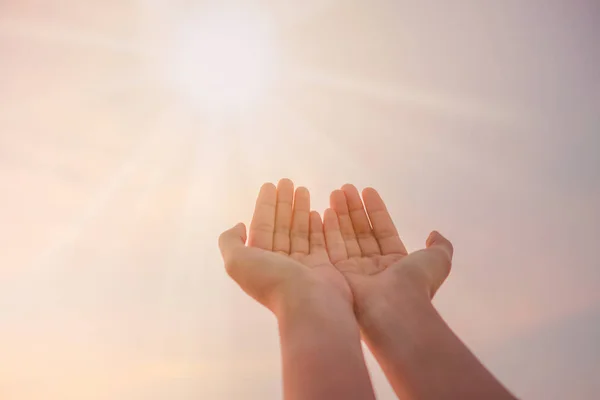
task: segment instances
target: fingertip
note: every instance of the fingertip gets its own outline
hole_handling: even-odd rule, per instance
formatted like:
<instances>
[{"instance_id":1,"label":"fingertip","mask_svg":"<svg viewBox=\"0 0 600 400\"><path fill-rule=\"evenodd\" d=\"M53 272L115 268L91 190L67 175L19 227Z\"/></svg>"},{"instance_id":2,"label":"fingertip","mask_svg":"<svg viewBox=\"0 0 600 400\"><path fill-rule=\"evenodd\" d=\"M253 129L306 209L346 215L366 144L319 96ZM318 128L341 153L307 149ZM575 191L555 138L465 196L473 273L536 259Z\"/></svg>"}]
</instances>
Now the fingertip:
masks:
<instances>
[{"instance_id":1,"label":"fingertip","mask_svg":"<svg viewBox=\"0 0 600 400\"><path fill-rule=\"evenodd\" d=\"M362 194L363 197L368 196L375 196L380 197L380 196L377 190L372 187L367 187L363 189Z\"/></svg>"},{"instance_id":2,"label":"fingertip","mask_svg":"<svg viewBox=\"0 0 600 400\"><path fill-rule=\"evenodd\" d=\"M303 208L309 208L310 200L310 193L308 189L305 187L301 186L296 188L294 195L294 203L296 208L299 204Z\"/></svg>"},{"instance_id":3,"label":"fingertip","mask_svg":"<svg viewBox=\"0 0 600 400\"><path fill-rule=\"evenodd\" d=\"M434 235L435 235L437 231L431 231L427 238L426 239L426 247L428 247L432 244Z\"/></svg>"},{"instance_id":4,"label":"fingertip","mask_svg":"<svg viewBox=\"0 0 600 400\"><path fill-rule=\"evenodd\" d=\"M443 248L448 254L450 258L452 258L454 250L452 243L438 231L434 230L430 234L426 242L426 247L439 246Z\"/></svg>"},{"instance_id":5,"label":"fingertip","mask_svg":"<svg viewBox=\"0 0 600 400\"><path fill-rule=\"evenodd\" d=\"M261 190L265 190L276 189L276 186L271 182L266 182L261 186Z\"/></svg>"},{"instance_id":6,"label":"fingertip","mask_svg":"<svg viewBox=\"0 0 600 400\"><path fill-rule=\"evenodd\" d=\"M324 212L323 214L323 218L325 221L329 219L336 218L337 218L337 215L335 211L331 208L327 208Z\"/></svg>"},{"instance_id":7,"label":"fingertip","mask_svg":"<svg viewBox=\"0 0 600 400\"><path fill-rule=\"evenodd\" d=\"M220 235L218 240L220 248L223 254L233 246L241 244L245 244L247 239L246 229L246 225L240 222L231 228L225 231Z\"/></svg>"},{"instance_id":8,"label":"fingertip","mask_svg":"<svg viewBox=\"0 0 600 400\"><path fill-rule=\"evenodd\" d=\"M277 186L278 188L287 187L293 187L294 185L292 180L288 178L283 178L281 179L280 179Z\"/></svg>"},{"instance_id":9,"label":"fingertip","mask_svg":"<svg viewBox=\"0 0 600 400\"><path fill-rule=\"evenodd\" d=\"M361 195L355 185L347 184L342 187L342 191L344 192L346 202L350 211L357 210L364 207L363 200L361 199Z\"/></svg>"},{"instance_id":10,"label":"fingertip","mask_svg":"<svg viewBox=\"0 0 600 400\"><path fill-rule=\"evenodd\" d=\"M355 185L349 183L345 183L341 188L342 191L348 193L354 192L358 192L358 191Z\"/></svg>"},{"instance_id":11,"label":"fingertip","mask_svg":"<svg viewBox=\"0 0 600 400\"><path fill-rule=\"evenodd\" d=\"M335 189L337 190L332 191L330 195L330 205L331 207L335 207L346 203L346 199L344 190L339 189Z\"/></svg>"},{"instance_id":12,"label":"fingertip","mask_svg":"<svg viewBox=\"0 0 600 400\"><path fill-rule=\"evenodd\" d=\"M426 247L429 247L434 244L436 240L440 235L438 231L434 230L430 232L430 233L426 240Z\"/></svg>"},{"instance_id":13,"label":"fingertip","mask_svg":"<svg viewBox=\"0 0 600 400\"><path fill-rule=\"evenodd\" d=\"M300 186L296 188L296 194L299 195L304 196L308 196L310 192L309 191L306 187L302 186Z\"/></svg>"},{"instance_id":14,"label":"fingertip","mask_svg":"<svg viewBox=\"0 0 600 400\"><path fill-rule=\"evenodd\" d=\"M311 230L314 230L315 227L318 231L322 225L322 220L321 216L319 212L313 210L313 211L310 212L310 222Z\"/></svg>"},{"instance_id":15,"label":"fingertip","mask_svg":"<svg viewBox=\"0 0 600 400\"><path fill-rule=\"evenodd\" d=\"M247 230L246 226L243 222L239 222L241 223L236 224L233 229L237 232L235 233L239 233L241 238L245 241L244 242L246 241L246 236Z\"/></svg>"},{"instance_id":16,"label":"fingertip","mask_svg":"<svg viewBox=\"0 0 600 400\"><path fill-rule=\"evenodd\" d=\"M273 183L269 182L267 182L263 184L260 189L260 195L265 195L269 193L276 193L277 188L276 187Z\"/></svg>"},{"instance_id":17,"label":"fingertip","mask_svg":"<svg viewBox=\"0 0 600 400\"><path fill-rule=\"evenodd\" d=\"M232 236L235 235L235 236L240 238L241 240L242 238L245 243L246 237L246 226L243 222L239 222L227 231L225 232L229 232Z\"/></svg>"}]
</instances>

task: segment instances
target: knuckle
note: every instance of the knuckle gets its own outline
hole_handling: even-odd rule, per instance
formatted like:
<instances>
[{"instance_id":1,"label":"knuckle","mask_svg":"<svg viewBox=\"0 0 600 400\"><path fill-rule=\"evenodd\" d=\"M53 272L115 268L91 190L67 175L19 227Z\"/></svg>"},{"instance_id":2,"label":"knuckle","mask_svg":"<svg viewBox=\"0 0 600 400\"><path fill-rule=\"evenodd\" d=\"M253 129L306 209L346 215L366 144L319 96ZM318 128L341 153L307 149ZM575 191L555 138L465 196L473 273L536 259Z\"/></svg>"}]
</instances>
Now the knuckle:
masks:
<instances>
[{"instance_id":1,"label":"knuckle","mask_svg":"<svg viewBox=\"0 0 600 400\"><path fill-rule=\"evenodd\" d=\"M321 246L325 244L325 242L324 238L320 235L313 235L315 234L311 235L310 241L313 246Z\"/></svg>"},{"instance_id":2,"label":"knuckle","mask_svg":"<svg viewBox=\"0 0 600 400\"><path fill-rule=\"evenodd\" d=\"M272 232L274 231L274 227L272 223L264 222L258 222L260 223L255 223L252 227L253 232L254 231L263 232Z\"/></svg>"},{"instance_id":3,"label":"knuckle","mask_svg":"<svg viewBox=\"0 0 600 400\"><path fill-rule=\"evenodd\" d=\"M384 239L393 238L397 236L398 236L398 234L395 230L387 228L385 228L377 231L377 235L380 239Z\"/></svg>"},{"instance_id":4,"label":"knuckle","mask_svg":"<svg viewBox=\"0 0 600 400\"><path fill-rule=\"evenodd\" d=\"M373 233L370 231L358 231L360 232L356 232L356 238L362 240L369 239L373 238Z\"/></svg>"},{"instance_id":5,"label":"knuckle","mask_svg":"<svg viewBox=\"0 0 600 400\"><path fill-rule=\"evenodd\" d=\"M291 228L291 224L286 222L285 222L277 224L274 230L275 232L276 233L287 234L289 233Z\"/></svg>"},{"instance_id":6,"label":"knuckle","mask_svg":"<svg viewBox=\"0 0 600 400\"><path fill-rule=\"evenodd\" d=\"M294 230L290 232L290 238L293 239L305 239L308 235L308 230L304 231L305 230Z\"/></svg>"}]
</instances>

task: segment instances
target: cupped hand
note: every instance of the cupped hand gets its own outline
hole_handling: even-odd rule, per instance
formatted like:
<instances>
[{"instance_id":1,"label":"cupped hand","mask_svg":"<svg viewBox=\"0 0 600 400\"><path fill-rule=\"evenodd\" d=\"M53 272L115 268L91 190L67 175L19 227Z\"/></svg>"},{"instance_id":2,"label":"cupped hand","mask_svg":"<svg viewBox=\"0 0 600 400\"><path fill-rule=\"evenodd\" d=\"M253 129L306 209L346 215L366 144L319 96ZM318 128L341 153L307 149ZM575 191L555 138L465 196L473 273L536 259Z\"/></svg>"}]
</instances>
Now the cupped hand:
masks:
<instances>
[{"instance_id":1,"label":"cupped hand","mask_svg":"<svg viewBox=\"0 0 600 400\"><path fill-rule=\"evenodd\" d=\"M277 187L270 183L263 184L258 196L248 236L245 225L241 223L226 231L219 237L219 244L227 272L241 287L249 295L274 312L284 302L294 301L298 302L311 296L315 293L339 296L351 304L352 298L350 289L345 279L331 263L327 252L322 221L319 213L310 210L310 193L305 187L299 187L294 191L294 183L286 178L279 182Z\"/></svg>"},{"instance_id":2,"label":"cupped hand","mask_svg":"<svg viewBox=\"0 0 600 400\"><path fill-rule=\"evenodd\" d=\"M363 190L362 198L354 185L344 185L341 190L333 191L330 198L331 208L324 213L324 225L326 241L330 260L346 278L352 290L358 313L365 309L374 297L388 301L409 291L415 295L427 296L431 299L450 272L453 248L450 242L437 232L432 232L426 240L426 248L409 254L400 238L394 223L382 199L376 190L369 188Z\"/></svg>"}]
</instances>

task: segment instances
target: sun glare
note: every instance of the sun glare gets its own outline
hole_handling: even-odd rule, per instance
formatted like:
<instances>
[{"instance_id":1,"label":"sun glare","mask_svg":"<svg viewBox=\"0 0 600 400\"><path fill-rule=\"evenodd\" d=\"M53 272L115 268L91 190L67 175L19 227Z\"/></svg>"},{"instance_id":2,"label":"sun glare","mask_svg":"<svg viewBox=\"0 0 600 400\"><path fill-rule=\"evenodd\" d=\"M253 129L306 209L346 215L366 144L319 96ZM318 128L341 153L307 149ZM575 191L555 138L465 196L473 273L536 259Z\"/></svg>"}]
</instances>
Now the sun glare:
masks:
<instances>
[{"instance_id":1,"label":"sun glare","mask_svg":"<svg viewBox=\"0 0 600 400\"><path fill-rule=\"evenodd\" d=\"M276 78L277 72L277 63L274 33L269 20L258 12L238 9L203 12L199 18L193 18L180 25L176 31L169 51L172 52L168 58L168 79L178 92L202 108L222 110L236 110L255 106L266 94Z\"/></svg>"}]
</instances>

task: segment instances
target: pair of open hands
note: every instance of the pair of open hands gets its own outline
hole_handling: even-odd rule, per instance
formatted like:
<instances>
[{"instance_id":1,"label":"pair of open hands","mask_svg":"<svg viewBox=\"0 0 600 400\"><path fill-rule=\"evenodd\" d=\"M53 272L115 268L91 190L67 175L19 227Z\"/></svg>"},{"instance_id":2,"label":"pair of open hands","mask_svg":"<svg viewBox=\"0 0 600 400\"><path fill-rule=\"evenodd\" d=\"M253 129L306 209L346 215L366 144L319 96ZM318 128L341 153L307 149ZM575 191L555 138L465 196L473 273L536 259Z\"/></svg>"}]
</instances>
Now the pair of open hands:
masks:
<instances>
[{"instance_id":1,"label":"pair of open hands","mask_svg":"<svg viewBox=\"0 0 600 400\"><path fill-rule=\"evenodd\" d=\"M325 212L322 220L319 213L310 209L310 192L302 186L295 189L292 181L283 178L276 186L269 183L263 185L259 193L248 236L244 224L240 223L222 234L219 241L227 272L248 294L275 313L286 303L302 303L322 293L339 297L353 307L358 317L379 301L392 302L398 296L406 297L406 292L431 299L450 271L453 249L451 243L434 230L427 239L426 248L409 254L401 240L384 202L375 189L367 188L362 193L362 199L356 187L347 184L331 193L330 206Z\"/></svg>"}]
</instances>

